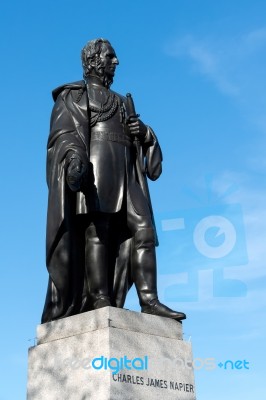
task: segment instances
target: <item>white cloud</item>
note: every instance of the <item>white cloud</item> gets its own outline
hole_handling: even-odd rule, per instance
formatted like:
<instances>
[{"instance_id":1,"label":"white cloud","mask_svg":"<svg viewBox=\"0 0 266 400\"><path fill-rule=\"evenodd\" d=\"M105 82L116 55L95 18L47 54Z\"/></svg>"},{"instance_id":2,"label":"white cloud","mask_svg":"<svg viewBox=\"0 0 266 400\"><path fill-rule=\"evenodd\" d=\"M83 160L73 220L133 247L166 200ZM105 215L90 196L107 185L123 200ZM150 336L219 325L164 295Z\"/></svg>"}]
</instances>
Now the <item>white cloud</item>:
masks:
<instances>
[{"instance_id":1,"label":"white cloud","mask_svg":"<svg viewBox=\"0 0 266 400\"><path fill-rule=\"evenodd\" d=\"M266 28L264 27L256 30L252 31L242 37L244 38L244 43L246 50L248 49L251 51L256 51L262 47L266 45Z\"/></svg>"},{"instance_id":2,"label":"white cloud","mask_svg":"<svg viewBox=\"0 0 266 400\"><path fill-rule=\"evenodd\" d=\"M200 70L198 71L207 77L224 93L231 95L237 95L238 89L233 83L228 80L225 73L221 69L222 63L221 54L219 54L219 51L212 49L212 45L208 41L202 40L197 40L192 36L188 35L178 40L173 44L167 47L167 53L172 56L177 57L187 56L193 61L195 66Z\"/></svg>"},{"instance_id":3,"label":"white cloud","mask_svg":"<svg viewBox=\"0 0 266 400\"><path fill-rule=\"evenodd\" d=\"M265 207L266 189L266 184L264 187L260 187L254 183L248 174L241 173L241 174L227 171L213 183L213 190L218 196L223 194L230 185L234 182L238 182L239 190L234 193L223 200L229 204L233 202L242 205L246 237L247 248L249 260L249 268L243 270L242 276L245 281L249 282L263 277L266 278L266 211Z\"/></svg>"},{"instance_id":4,"label":"white cloud","mask_svg":"<svg viewBox=\"0 0 266 400\"><path fill-rule=\"evenodd\" d=\"M243 211L244 224L248 257L248 263L244 265L228 267L224 268L223 273L224 279L234 279L243 282L247 288L247 295L243 297L215 297L213 294L213 270L197 270L198 278L197 288L191 288L195 291L197 289L198 301L179 303L178 306L181 309L195 311L205 311L218 310L222 312L227 312L244 315L249 313L260 319L265 314L266 296L266 291L262 284L266 279L266 211L265 207L266 189L266 185L264 188L256 186L248 174L243 172L239 173L229 171L225 171L221 176L215 178L209 183L214 194L213 198L222 199L223 203L232 204L241 204ZM163 296L166 296L168 288L176 284L187 284L188 290L191 289L188 283L189 272L180 274L164 275L159 275L159 286L161 299L166 301ZM237 183L238 190L230 190L231 187L236 188L235 183ZM177 307L177 302L173 302L170 306ZM258 332L254 330L253 334L256 336Z\"/></svg>"},{"instance_id":5,"label":"white cloud","mask_svg":"<svg viewBox=\"0 0 266 400\"><path fill-rule=\"evenodd\" d=\"M266 120L265 116L266 102L265 94L266 86L266 59L265 55L266 41L266 27L262 27L246 33L243 33L233 37L218 37L214 35L206 37L196 37L192 35L186 35L168 43L165 49L168 55L177 58L185 58L189 60L194 71L201 74L208 80L213 83L220 92L233 98L243 111L243 115L254 124L261 131L266 132Z\"/></svg>"}]
</instances>

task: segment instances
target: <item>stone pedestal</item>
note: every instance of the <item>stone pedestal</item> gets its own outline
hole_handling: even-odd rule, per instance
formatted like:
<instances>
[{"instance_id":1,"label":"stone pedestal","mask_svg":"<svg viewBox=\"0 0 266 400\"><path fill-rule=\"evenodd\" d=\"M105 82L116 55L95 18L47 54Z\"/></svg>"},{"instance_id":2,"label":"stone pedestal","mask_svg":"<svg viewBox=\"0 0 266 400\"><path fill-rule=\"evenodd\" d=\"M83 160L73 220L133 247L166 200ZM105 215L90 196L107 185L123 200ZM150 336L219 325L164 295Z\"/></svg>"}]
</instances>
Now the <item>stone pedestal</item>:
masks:
<instances>
[{"instance_id":1,"label":"stone pedestal","mask_svg":"<svg viewBox=\"0 0 266 400\"><path fill-rule=\"evenodd\" d=\"M158 399L195 400L194 374L191 365L192 355L191 344L182 340L182 324L170 319L135 312L111 307L104 308L37 326L37 345L29 349L28 386L27 400L154 400Z\"/></svg>"}]
</instances>

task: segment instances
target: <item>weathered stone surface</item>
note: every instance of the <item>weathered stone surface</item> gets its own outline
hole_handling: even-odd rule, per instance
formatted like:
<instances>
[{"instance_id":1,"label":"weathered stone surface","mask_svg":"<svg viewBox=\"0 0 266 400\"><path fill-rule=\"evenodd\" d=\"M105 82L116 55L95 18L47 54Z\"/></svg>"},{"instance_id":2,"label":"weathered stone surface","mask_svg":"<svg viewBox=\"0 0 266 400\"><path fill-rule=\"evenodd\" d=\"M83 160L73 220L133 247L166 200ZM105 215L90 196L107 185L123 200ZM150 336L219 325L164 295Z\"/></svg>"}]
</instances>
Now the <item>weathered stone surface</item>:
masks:
<instances>
[{"instance_id":1,"label":"weathered stone surface","mask_svg":"<svg viewBox=\"0 0 266 400\"><path fill-rule=\"evenodd\" d=\"M192 360L191 344L182 340L182 325L175 321L160 317L142 314L130 311L108 307L38 326L38 345L29 349L28 400L144 400L155 399L195 400L194 374L192 368L182 366L186 360ZM147 369L141 370L124 368L115 374L108 368L94 369L92 362L96 358L102 357L107 359L114 358L119 359L125 356L129 359L142 358L134 363L139 368L146 355ZM113 369L117 363L115 359L110 363ZM98 360L93 365L100 366L102 360Z\"/></svg>"},{"instance_id":2,"label":"weathered stone surface","mask_svg":"<svg viewBox=\"0 0 266 400\"><path fill-rule=\"evenodd\" d=\"M43 343L64 338L75 335L109 327L118 328L155 335L163 336L171 338L182 339L182 324L168 318L162 318L155 316L113 307L107 307L92 311L40 325L37 328L37 344Z\"/></svg>"}]
</instances>

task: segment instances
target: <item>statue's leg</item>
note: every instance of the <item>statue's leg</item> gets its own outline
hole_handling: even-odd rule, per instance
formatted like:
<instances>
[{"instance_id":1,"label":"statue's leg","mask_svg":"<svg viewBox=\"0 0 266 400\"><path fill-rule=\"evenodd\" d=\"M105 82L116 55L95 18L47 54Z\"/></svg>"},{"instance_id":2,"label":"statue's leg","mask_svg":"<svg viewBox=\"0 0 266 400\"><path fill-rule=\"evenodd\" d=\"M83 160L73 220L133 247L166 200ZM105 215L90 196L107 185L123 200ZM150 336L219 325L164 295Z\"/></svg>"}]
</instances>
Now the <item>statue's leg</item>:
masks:
<instances>
[{"instance_id":1,"label":"statue's leg","mask_svg":"<svg viewBox=\"0 0 266 400\"><path fill-rule=\"evenodd\" d=\"M143 228L136 231L134 235L134 243L132 251L132 268L133 280L136 286L141 306L143 306L147 304L151 301L158 298L157 289L156 257L155 253L155 249L154 232L152 228Z\"/></svg>"},{"instance_id":2,"label":"statue's leg","mask_svg":"<svg viewBox=\"0 0 266 400\"><path fill-rule=\"evenodd\" d=\"M177 312L160 303L157 292L157 271L156 264L155 241L155 236L150 214L142 215L137 214L129 195L128 196L129 198L127 202L127 220L128 226L133 235L132 264L132 277L136 287L142 312L170 318L181 320L186 318L185 313Z\"/></svg>"},{"instance_id":3,"label":"statue's leg","mask_svg":"<svg viewBox=\"0 0 266 400\"><path fill-rule=\"evenodd\" d=\"M107 306L111 306L108 290L108 243L110 219L110 215L102 213L96 213L92 217L91 221L85 232L85 269L88 291L88 297L90 298L92 305L92 309L101 308Z\"/></svg>"}]
</instances>

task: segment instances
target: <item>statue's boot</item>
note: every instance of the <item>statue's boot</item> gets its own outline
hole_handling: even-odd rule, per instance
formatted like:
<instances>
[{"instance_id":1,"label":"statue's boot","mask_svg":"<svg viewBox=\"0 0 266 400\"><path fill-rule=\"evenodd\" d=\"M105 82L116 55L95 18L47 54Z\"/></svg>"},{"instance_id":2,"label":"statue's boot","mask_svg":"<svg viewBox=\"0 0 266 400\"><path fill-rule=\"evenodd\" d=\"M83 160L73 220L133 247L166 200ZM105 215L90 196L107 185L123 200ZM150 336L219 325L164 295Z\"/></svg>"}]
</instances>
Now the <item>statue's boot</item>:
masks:
<instances>
[{"instance_id":1,"label":"statue's boot","mask_svg":"<svg viewBox=\"0 0 266 400\"><path fill-rule=\"evenodd\" d=\"M145 228L137 231L134 236L133 265L132 264L133 275L133 279L136 286L142 312L155 315L174 319L179 321L187 318L184 313L175 311L159 302L157 291L157 281L156 260L155 247L154 232L152 228Z\"/></svg>"},{"instance_id":2,"label":"statue's boot","mask_svg":"<svg viewBox=\"0 0 266 400\"><path fill-rule=\"evenodd\" d=\"M109 306L111 306L111 304L110 300L108 296L100 295L95 295L94 300L95 298L93 305L93 309L97 309Z\"/></svg>"},{"instance_id":3,"label":"statue's boot","mask_svg":"<svg viewBox=\"0 0 266 400\"><path fill-rule=\"evenodd\" d=\"M104 223L96 227L92 222L86 231L85 261L86 278L90 301L92 305L92 309L99 309L107 306L111 306L111 304L108 292L108 266L107 233L107 229Z\"/></svg>"}]
</instances>

